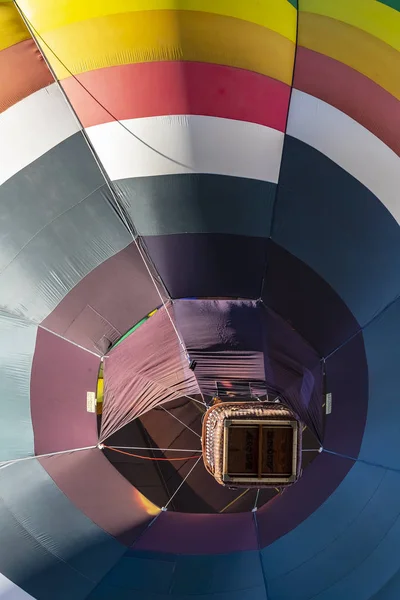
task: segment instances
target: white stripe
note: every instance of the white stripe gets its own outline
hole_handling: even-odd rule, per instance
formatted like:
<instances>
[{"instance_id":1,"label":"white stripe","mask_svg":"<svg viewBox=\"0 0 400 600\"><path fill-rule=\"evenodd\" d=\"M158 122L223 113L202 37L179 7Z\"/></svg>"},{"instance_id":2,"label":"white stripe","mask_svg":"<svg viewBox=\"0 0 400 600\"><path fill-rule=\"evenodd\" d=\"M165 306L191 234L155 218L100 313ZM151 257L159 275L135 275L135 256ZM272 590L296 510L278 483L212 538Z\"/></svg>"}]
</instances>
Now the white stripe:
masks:
<instances>
[{"instance_id":1,"label":"white stripe","mask_svg":"<svg viewBox=\"0 0 400 600\"><path fill-rule=\"evenodd\" d=\"M34 600L34 597L30 595L20 588L6 577L0 573L0 599L9 600Z\"/></svg>"},{"instance_id":2,"label":"white stripe","mask_svg":"<svg viewBox=\"0 0 400 600\"><path fill-rule=\"evenodd\" d=\"M330 105L314 97L297 90L293 89L287 133L313 147L328 157L354 177L379 198L396 220L400 223L400 157L377 137L353 119Z\"/></svg>"},{"instance_id":3,"label":"white stripe","mask_svg":"<svg viewBox=\"0 0 400 600\"><path fill-rule=\"evenodd\" d=\"M275 129L247 122L212 117L191 115L189 116L165 116L125 120L121 123L112 122L87 128L87 133L109 176L113 180L135 177L187 173L208 173L235 176L273 182L278 182L284 135Z\"/></svg>"},{"instance_id":4,"label":"white stripe","mask_svg":"<svg viewBox=\"0 0 400 600\"><path fill-rule=\"evenodd\" d=\"M78 131L79 127L59 89L58 85L55 83L30 95L0 114L0 185L18 172L64 140Z\"/></svg>"}]
</instances>

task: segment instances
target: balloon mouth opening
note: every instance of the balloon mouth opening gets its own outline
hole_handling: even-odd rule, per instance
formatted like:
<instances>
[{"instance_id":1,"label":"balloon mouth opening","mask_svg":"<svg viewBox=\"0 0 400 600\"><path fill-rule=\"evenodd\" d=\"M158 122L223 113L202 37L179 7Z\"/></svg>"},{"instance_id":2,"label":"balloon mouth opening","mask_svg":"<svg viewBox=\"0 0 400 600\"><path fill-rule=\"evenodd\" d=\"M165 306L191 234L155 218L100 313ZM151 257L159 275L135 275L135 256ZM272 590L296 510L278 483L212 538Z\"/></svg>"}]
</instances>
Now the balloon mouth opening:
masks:
<instances>
[{"instance_id":1,"label":"balloon mouth opening","mask_svg":"<svg viewBox=\"0 0 400 600\"><path fill-rule=\"evenodd\" d=\"M259 303L249 301L185 299L152 311L115 342L100 366L97 388L97 412L99 440L104 446L101 450L119 473L151 503L170 511L207 514L244 512L263 506L297 483L306 468L319 454L322 438L315 430L308 407L311 402L320 402L322 414L322 373L320 360L301 336L275 313ZM224 324L221 356L212 348L191 355L183 344L179 345L170 322L172 318L179 325L180 311L194 311L189 323L197 330L209 330L209 324L201 319L210 314ZM236 322L243 314L249 316L253 334L252 341L241 349L231 335L248 336L241 324ZM270 349L253 348L260 324L272 345ZM157 353L157 377L174 372L176 379L168 378L168 388L161 388L151 371ZM129 417L109 434L106 425L124 410ZM223 416L212 436L207 434L207 428L218 411ZM163 360L169 349L175 356L175 362L164 367ZM280 385L281 373L285 373L290 384L286 392ZM239 421L235 418L235 409L242 409ZM139 411L132 403L139 397ZM300 360L307 356L307 368Z\"/></svg>"},{"instance_id":2,"label":"balloon mouth opening","mask_svg":"<svg viewBox=\"0 0 400 600\"><path fill-rule=\"evenodd\" d=\"M296 469L287 476L291 481L282 481L278 476L276 481L260 481L247 485L245 481L225 480L222 485L207 468L203 430L207 411L200 403L184 399L180 401L173 401L157 407L131 422L104 441L102 452L119 473L151 503L160 508L165 506L168 511L195 514L241 513L261 508L284 493L289 486L295 484L320 453L320 445L313 432L300 421L295 421L298 427L298 440L296 461L291 460ZM291 436L279 438L280 431L275 442L276 447L283 444L283 449L275 453L274 460L288 463L288 457L293 458L287 448ZM101 414L97 415L99 433L101 425ZM206 398L212 408L213 398ZM234 443L244 443L237 437ZM270 453L268 469L272 467ZM267 449L270 442L266 436ZM250 398L248 405L254 405ZM276 403L269 404L276 407Z\"/></svg>"}]
</instances>

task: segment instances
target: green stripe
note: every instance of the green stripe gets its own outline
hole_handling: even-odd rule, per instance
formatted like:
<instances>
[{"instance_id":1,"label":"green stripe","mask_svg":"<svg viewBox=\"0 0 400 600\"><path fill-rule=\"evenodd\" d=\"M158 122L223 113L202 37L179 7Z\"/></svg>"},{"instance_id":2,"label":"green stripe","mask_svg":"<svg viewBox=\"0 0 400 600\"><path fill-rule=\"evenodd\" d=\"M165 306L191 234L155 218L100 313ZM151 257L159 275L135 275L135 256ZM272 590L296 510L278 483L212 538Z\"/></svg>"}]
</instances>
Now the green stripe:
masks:
<instances>
[{"instance_id":1,"label":"green stripe","mask_svg":"<svg viewBox=\"0 0 400 600\"><path fill-rule=\"evenodd\" d=\"M135 331L150 318L150 316L153 311L152 310L149 314L144 317L125 333L111 348L115 348ZM156 312L158 309L157 307Z\"/></svg>"},{"instance_id":2,"label":"green stripe","mask_svg":"<svg viewBox=\"0 0 400 600\"><path fill-rule=\"evenodd\" d=\"M400 0L379 0L377 1L385 5L398 11L400 11Z\"/></svg>"}]
</instances>

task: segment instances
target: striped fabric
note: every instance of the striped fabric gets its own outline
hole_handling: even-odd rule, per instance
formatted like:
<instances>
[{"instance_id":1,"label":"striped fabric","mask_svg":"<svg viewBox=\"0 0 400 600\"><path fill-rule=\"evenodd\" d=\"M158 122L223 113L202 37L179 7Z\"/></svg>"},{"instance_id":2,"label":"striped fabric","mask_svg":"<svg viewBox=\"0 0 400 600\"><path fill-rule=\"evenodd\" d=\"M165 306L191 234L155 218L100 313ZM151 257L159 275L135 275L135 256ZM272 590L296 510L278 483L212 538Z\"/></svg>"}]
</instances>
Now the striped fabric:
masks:
<instances>
[{"instance_id":1,"label":"striped fabric","mask_svg":"<svg viewBox=\"0 0 400 600\"><path fill-rule=\"evenodd\" d=\"M125 599L302 600L391 600L399 597L400 575L398 394L400 262L400 0L0 0L0 461L29 460L0 466L0 596L17 600ZM165 300L206 297L263 302L305 339L324 366L327 390L333 394L333 412L327 417L322 452L296 485L254 514L196 515L160 511L117 472L99 449L96 416L86 410L87 394L96 390L99 362L110 346ZM118 347L124 366L124 401L133 416L137 399L147 402L139 380L129 389L129 356L124 355L125 342ZM146 364L164 350L145 339L146 356L136 356L135 336L158 328L151 318L128 338L132 356ZM181 392L189 377L193 394L197 384L184 365L185 378L163 373ZM68 451L82 446L85 450L36 459L32 456Z\"/></svg>"}]
</instances>

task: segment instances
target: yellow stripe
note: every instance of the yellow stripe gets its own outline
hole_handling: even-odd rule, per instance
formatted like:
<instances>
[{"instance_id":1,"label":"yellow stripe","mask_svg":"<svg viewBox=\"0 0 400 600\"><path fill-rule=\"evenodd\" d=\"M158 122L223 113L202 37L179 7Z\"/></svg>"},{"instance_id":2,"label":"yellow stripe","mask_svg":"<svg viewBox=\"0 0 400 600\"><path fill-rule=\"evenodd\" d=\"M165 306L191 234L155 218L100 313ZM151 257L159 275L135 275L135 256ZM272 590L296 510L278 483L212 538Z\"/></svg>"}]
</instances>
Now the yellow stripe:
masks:
<instances>
[{"instance_id":1,"label":"yellow stripe","mask_svg":"<svg viewBox=\"0 0 400 600\"><path fill-rule=\"evenodd\" d=\"M48 46L41 45L59 79L69 77L69 71L75 74L110 66L144 62L185 60L228 65L260 73L291 84L295 46L290 40L270 30L248 22L203 12L181 11L145 11L134 13L120 14L74 24L48 33L43 36ZM50 53L50 47L67 69Z\"/></svg>"},{"instance_id":2,"label":"yellow stripe","mask_svg":"<svg viewBox=\"0 0 400 600\"><path fill-rule=\"evenodd\" d=\"M14 4L10 3L0 2L0 51L29 38L30 36Z\"/></svg>"},{"instance_id":3,"label":"yellow stripe","mask_svg":"<svg viewBox=\"0 0 400 600\"><path fill-rule=\"evenodd\" d=\"M302 0L300 10L333 18L358 28L378 38L391 46L397 50L400 50L400 12L393 11L391 8L375 0L323 0Z\"/></svg>"},{"instance_id":4,"label":"yellow stripe","mask_svg":"<svg viewBox=\"0 0 400 600\"><path fill-rule=\"evenodd\" d=\"M121 13L128 13L134 11L157 10L187 10L207 12L238 18L266 27L294 41L296 34L296 10L287 0L146 0L20 0L19 5L41 35L46 31L53 30L76 22Z\"/></svg>"},{"instance_id":5,"label":"yellow stripe","mask_svg":"<svg viewBox=\"0 0 400 600\"><path fill-rule=\"evenodd\" d=\"M361 30L331 18L313 14L300 12L299 17L299 45L310 49L337 60L356 70L375 82L400 100L400 53L380 40Z\"/></svg>"}]
</instances>

